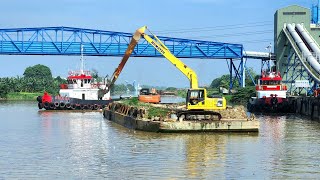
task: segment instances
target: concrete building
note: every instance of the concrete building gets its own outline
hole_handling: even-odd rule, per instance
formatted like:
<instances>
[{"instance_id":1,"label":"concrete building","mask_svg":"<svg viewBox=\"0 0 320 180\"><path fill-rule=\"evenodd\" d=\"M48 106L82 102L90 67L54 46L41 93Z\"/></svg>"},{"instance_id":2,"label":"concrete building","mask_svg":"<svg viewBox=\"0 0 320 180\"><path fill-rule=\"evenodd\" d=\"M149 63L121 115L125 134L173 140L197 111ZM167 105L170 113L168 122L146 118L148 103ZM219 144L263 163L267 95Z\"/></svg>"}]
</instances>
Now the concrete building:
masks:
<instances>
[{"instance_id":1,"label":"concrete building","mask_svg":"<svg viewBox=\"0 0 320 180\"><path fill-rule=\"evenodd\" d=\"M281 73L285 81L289 87L293 87L294 80L308 80L308 75L305 71L303 66L296 60L297 56L294 51L288 39L283 31L285 24L303 24L306 29L313 38L319 45L320 41L320 26L316 24L311 24L311 10L307 8L296 5L293 5L277 10L274 16L274 51L276 55L277 65L278 69ZM299 71L299 77L297 77L297 71Z\"/></svg>"}]
</instances>

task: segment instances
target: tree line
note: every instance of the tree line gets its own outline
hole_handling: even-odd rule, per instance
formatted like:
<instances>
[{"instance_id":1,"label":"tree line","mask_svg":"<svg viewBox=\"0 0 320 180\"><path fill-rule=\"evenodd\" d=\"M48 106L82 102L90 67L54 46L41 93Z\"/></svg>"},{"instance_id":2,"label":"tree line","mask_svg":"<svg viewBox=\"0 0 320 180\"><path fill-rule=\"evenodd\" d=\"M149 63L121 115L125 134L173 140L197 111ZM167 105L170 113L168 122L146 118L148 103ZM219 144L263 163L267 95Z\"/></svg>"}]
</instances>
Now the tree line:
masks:
<instances>
[{"instance_id":1,"label":"tree line","mask_svg":"<svg viewBox=\"0 0 320 180\"><path fill-rule=\"evenodd\" d=\"M8 93L22 92L37 93L42 93L45 91L56 96L59 92L60 84L64 84L67 83L66 79L61 78L60 76L56 77L52 77L52 74L50 68L46 66L38 64L38 65L27 67L24 72L23 76L11 77L6 77L0 78L0 98L6 98ZM241 102L245 101L249 98L255 94L255 88L253 83L250 77L247 72L246 79L246 88L240 88L239 84L236 80L234 83L233 88L237 90L237 93L233 94L231 101L236 102ZM221 87L228 89L230 80L230 75L228 74L214 79L208 88L211 89L218 89ZM111 89L111 93L124 92L129 91L131 92L135 90L135 87L131 84L120 84L114 85ZM254 79L255 83L259 77L251 68L248 71ZM97 80L102 80L103 78L99 77L97 71L93 70L93 77ZM176 90L178 88L170 87L165 90Z\"/></svg>"},{"instance_id":2,"label":"tree line","mask_svg":"<svg viewBox=\"0 0 320 180\"><path fill-rule=\"evenodd\" d=\"M53 79L52 74L50 69L46 66L38 64L34 66L28 67L24 70L23 76L12 77L8 77L0 78L0 97L5 99L8 93L21 92L37 93L46 91L52 94L57 94L59 90L59 85L67 82L59 76Z\"/></svg>"},{"instance_id":3,"label":"tree line","mask_svg":"<svg viewBox=\"0 0 320 180\"><path fill-rule=\"evenodd\" d=\"M257 82L259 78L259 76L252 68L248 68L247 71L245 78L245 88L240 87L240 86L239 82L234 80L233 89L237 90L236 91L236 93L232 94L231 100L230 101L234 103L246 103L251 97L255 96L256 91L255 90L255 86L254 82ZM230 76L228 73L227 75L223 75L220 77L213 80L210 85L210 88L216 89L221 87L224 88L229 89L230 83Z\"/></svg>"},{"instance_id":4,"label":"tree line","mask_svg":"<svg viewBox=\"0 0 320 180\"><path fill-rule=\"evenodd\" d=\"M9 93L23 92L34 93L42 93L46 91L50 94L56 95L59 94L60 84L66 84L67 80L60 77L60 76L56 77L52 77L51 71L49 67L39 64L32 66L26 68L22 76L12 77L6 77L0 78L0 98L6 98ZM114 85L111 89L111 93L115 92L119 92L134 91L133 85L131 84L124 85L123 83L119 85ZM101 77L99 77L97 70L92 70L92 77L97 81L101 82L104 79Z\"/></svg>"}]
</instances>

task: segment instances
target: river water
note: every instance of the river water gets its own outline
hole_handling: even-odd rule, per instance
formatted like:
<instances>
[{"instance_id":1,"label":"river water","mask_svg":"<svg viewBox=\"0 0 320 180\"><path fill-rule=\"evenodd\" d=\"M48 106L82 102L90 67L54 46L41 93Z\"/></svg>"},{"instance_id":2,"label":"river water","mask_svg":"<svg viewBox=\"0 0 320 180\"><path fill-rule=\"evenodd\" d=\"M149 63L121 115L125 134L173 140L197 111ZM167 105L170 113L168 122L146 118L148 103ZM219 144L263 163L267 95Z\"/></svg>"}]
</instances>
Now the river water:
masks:
<instances>
[{"instance_id":1,"label":"river water","mask_svg":"<svg viewBox=\"0 0 320 180\"><path fill-rule=\"evenodd\" d=\"M260 132L247 134L218 133L170 134L150 133L130 130L104 119L102 113L98 112L77 113L55 112L39 112L35 102L0 102L0 179L320 179L320 122L312 121L295 115L287 116L257 116L260 122Z\"/></svg>"}]
</instances>

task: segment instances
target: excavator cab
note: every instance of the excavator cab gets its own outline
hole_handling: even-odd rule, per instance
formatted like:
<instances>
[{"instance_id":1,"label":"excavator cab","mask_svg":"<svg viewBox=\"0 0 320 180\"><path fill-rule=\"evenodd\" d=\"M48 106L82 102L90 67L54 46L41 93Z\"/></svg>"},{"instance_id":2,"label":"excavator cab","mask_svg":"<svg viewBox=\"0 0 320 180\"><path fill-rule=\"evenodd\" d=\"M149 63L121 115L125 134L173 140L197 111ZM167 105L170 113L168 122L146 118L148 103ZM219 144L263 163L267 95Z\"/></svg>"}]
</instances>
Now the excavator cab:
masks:
<instances>
[{"instance_id":1,"label":"excavator cab","mask_svg":"<svg viewBox=\"0 0 320 180\"><path fill-rule=\"evenodd\" d=\"M199 103L204 103L204 90L202 89L189 89L187 95L187 106L197 105Z\"/></svg>"},{"instance_id":2,"label":"excavator cab","mask_svg":"<svg viewBox=\"0 0 320 180\"><path fill-rule=\"evenodd\" d=\"M223 97L219 96L211 97L212 98L207 97L207 93L206 89L202 88L197 88L199 89L189 89L187 93L186 104L188 110L219 110L226 109L226 99Z\"/></svg>"},{"instance_id":3,"label":"excavator cab","mask_svg":"<svg viewBox=\"0 0 320 180\"><path fill-rule=\"evenodd\" d=\"M140 95L150 95L151 93L150 94L150 89L148 88L142 88L140 91Z\"/></svg>"}]
</instances>

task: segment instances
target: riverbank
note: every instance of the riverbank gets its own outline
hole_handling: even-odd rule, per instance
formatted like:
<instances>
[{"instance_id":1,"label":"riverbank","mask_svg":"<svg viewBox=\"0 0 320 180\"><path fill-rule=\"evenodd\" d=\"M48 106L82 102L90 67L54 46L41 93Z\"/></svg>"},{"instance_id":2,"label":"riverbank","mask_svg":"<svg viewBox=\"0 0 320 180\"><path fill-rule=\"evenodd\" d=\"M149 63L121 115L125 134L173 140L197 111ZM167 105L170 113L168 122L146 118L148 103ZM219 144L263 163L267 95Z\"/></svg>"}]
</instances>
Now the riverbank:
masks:
<instances>
[{"instance_id":1,"label":"riverbank","mask_svg":"<svg viewBox=\"0 0 320 180\"><path fill-rule=\"evenodd\" d=\"M13 93L8 93L6 97L7 98L0 98L0 100L15 101L36 101L36 99L38 96L42 96L44 94L42 93L37 93L21 92L15 92Z\"/></svg>"}]
</instances>

